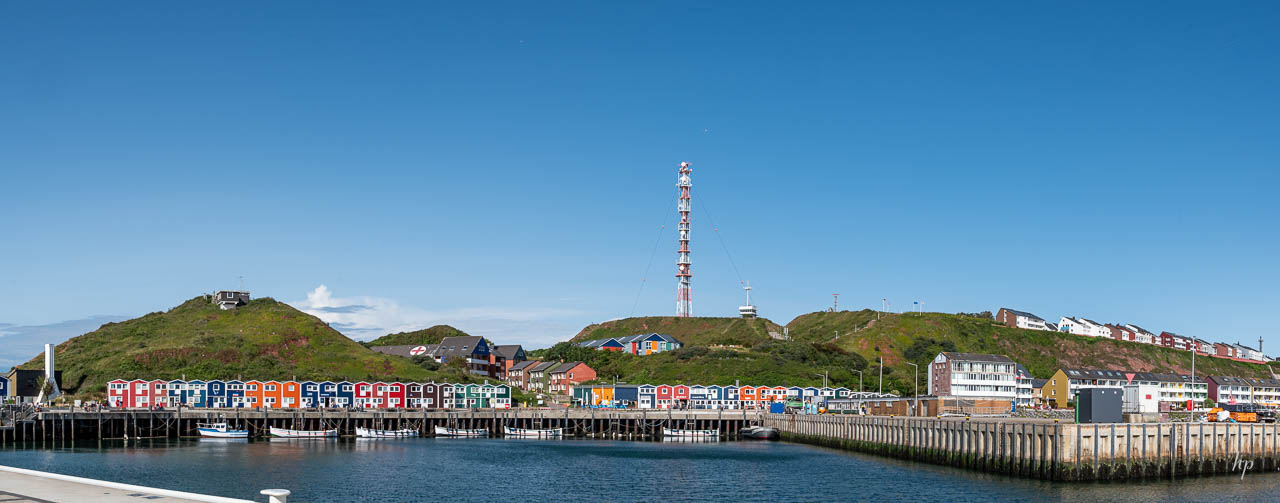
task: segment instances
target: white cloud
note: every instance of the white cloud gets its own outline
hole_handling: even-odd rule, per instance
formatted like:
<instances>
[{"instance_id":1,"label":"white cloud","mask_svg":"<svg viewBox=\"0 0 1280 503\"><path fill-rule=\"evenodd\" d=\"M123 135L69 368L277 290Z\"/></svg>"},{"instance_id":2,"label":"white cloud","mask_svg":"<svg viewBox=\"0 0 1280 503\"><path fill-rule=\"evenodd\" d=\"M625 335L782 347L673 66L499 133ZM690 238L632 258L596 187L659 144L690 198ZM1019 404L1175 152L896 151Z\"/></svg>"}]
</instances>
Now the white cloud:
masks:
<instances>
[{"instance_id":1,"label":"white cloud","mask_svg":"<svg viewBox=\"0 0 1280 503\"><path fill-rule=\"evenodd\" d=\"M403 305L392 299L366 296L354 297L337 297L323 284L306 294L306 300L289 302L295 308L318 317L349 337L359 340L367 340L391 333L416 330L439 324L447 324L473 335L483 336L501 344L523 344L530 348L543 347L568 339L584 326L584 313L573 309L528 307L515 308L503 307L471 307L440 309L435 310Z\"/></svg>"}]
</instances>

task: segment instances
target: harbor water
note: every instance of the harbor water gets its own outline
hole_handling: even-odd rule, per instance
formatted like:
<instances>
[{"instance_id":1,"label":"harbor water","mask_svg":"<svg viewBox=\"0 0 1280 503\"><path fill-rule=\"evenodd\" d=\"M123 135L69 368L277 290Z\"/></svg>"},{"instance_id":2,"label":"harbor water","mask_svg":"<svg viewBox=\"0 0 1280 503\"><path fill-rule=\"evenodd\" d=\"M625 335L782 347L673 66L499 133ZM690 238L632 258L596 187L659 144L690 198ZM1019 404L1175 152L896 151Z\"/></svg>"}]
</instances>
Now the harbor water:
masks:
<instances>
[{"instance_id":1,"label":"harbor water","mask_svg":"<svg viewBox=\"0 0 1280 503\"><path fill-rule=\"evenodd\" d=\"M1027 480L783 442L725 442L703 443L638 442L594 440L414 439L267 440L263 441L197 439L88 443L56 448L10 448L0 451L0 464L139 485L258 500L259 489L281 487L293 491L290 502L525 501L708 501L712 502L847 501L967 501L1170 502L1273 501L1280 474L1260 473L1181 480L1107 483L1068 483Z\"/></svg>"}]
</instances>

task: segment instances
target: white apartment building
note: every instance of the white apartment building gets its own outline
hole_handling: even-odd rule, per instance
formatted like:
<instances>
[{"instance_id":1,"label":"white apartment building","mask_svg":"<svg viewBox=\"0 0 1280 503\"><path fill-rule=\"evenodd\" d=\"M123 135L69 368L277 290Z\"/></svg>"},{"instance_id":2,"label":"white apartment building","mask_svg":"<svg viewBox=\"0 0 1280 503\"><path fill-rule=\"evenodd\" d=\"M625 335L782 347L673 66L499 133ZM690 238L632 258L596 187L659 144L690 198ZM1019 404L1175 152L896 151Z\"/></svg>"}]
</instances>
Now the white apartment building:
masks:
<instances>
[{"instance_id":1,"label":"white apartment building","mask_svg":"<svg viewBox=\"0 0 1280 503\"><path fill-rule=\"evenodd\" d=\"M1272 379L1243 378L1227 376L1211 376L1207 379L1210 383L1210 396L1217 404L1246 405L1250 404L1274 407L1280 406L1280 380Z\"/></svg>"},{"instance_id":2,"label":"white apartment building","mask_svg":"<svg viewBox=\"0 0 1280 503\"><path fill-rule=\"evenodd\" d=\"M938 354L928 368L928 389L930 395L969 398L1004 398L1017 403L1019 391L1017 364L1007 357L1002 355L944 352Z\"/></svg>"},{"instance_id":3,"label":"white apartment building","mask_svg":"<svg viewBox=\"0 0 1280 503\"><path fill-rule=\"evenodd\" d=\"M1123 326L1131 331L1135 334L1135 342L1150 344L1159 344L1159 340L1158 336L1151 332L1146 330L1139 326L1131 324L1124 324Z\"/></svg>"},{"instance_id":4,"label":"white apartment building","mask_svg":"<svg viewBox=\"0 0 1280 503\"><path fill-rule=\"evenodd\" d=\"M1088 319L1068 317L1063 316L1058 325L1060 332L1065 332L1077 335L1096 337L1111 337L1111 330L1103 324Z\"/></svg>"}]
</instances>

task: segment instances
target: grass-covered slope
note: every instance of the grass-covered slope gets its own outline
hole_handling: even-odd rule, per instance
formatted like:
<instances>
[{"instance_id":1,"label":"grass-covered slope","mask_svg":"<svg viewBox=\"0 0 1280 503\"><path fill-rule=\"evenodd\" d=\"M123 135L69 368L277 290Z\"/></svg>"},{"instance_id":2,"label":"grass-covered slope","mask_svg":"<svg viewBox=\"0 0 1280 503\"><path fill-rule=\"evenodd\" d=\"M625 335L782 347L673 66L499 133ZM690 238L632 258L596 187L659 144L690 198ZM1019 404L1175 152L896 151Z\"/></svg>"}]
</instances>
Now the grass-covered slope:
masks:
<instances>
[{"instance_id":1,"label":"grass-covered slope","mask_svg":"<svg viewBox=\"0 0 1280 503\"><path fill-rule=\"evenodd\" d=\"M761 385L822 385L822 372L829 373L830 383L856 388L858 379L853 371L867 369L867 361L859 355L847 353L831 345L820 343L769 340L747 348L728 348L712 349L705 346L687 346L679 350L643 356L578 347L571 342L564 342L547 349L531 352L530 359L583 361L596 370L599 382L613 382L616 376L623 382L638 384L731 384L735 383Z\"/></svg>"},{"instance_id":2,"label":"grass-covered slope","mask_svg":"<svg viewBox=\"0 0 1280 503\"><path fill-rule=\"evenodd\" d=\"M769 341L768 331L783 331L780 326L764 318L757 319L693 317L688 318L664 316L660 317L641 317L613 320L587 326L570 340L580 341L649 333L659 333L672 336L687 346L734 345L750 346Z\"/></svg>"},{"instance_id":3,"label":"grass-covered slope","mask_svg":"<svg viewBox=\"0 0 1280 503\"><path fill-rule=\"evenodd\" d=\"M210 379L254 378L259 379L380 379L419 380L437 378L436 374L412 363L409 359L375 353L331 328L321 320L270 298L255 299L248 305L232 310L220 310L201 295L165 312L155 312L135 319L104 325L97 330L65 341L56 347L57 365L64 373L62 387L68 392L86 396L105 392L105 382L117 378ZM43 368L43 359L38 355L22 368Z\"/></svg>"},{"instance_id":4,"label":"grass-covered slope","mask_svg":"<svg viewBox=\"0 0 1280 503\"><path fill-rule=\"evenodd\" d=\"M999 325L989 318L935 313L909 314L889 314L876 321L874 310L844 313L812 313L798 317L788 324L791 336L810 334L841 334L833 343L841 349L861 355L874 365L878 357L883 357L886 368L886 382L892 382L894 388L909 392L913 369L905 362L920 364L922 373L926 365L940 350L1003 354L1024 365L1035 377L1046 378L1060 368L1095 368L1189 374L1191 370L1191 353L1146 344L1041 331L1014 329ZM1267 365L1246 363L1216 358L1196 357L1196 375L1231 375L1243 377L1271 377L1271 370Z\"/></svg>"},{"instance_id":5,"label":"grass-covered slope","mask_svg":"<svg viewBox=\"0 0 1280 503\"><path fill-rule=\"evenodd\" d=\"M438 344L446 337L462 337L470 335L449 325L437 325L424 329L407 332L401 332L382 336L365 344L369 346L414 345Z\"/></svg>"},{"instance_id":6,"label":"grass-covered slope","mask_svg":"<svg viewBox=\"0 0 1280 503\"><path fill-rule=\"evenodd\" d=\"M615 378L631 383L678 383L729 384L737 381L754 384L811 385L822 383L821 373L828 372L832 385L858 388L858 370L862 371L865 390L880 389L879 357L884 359L883 391L911 394L914 370L907 362L920 365L920 393L926 393L927 363L942 351L1004 354L1024 365L1037 377L1046 378L1060 368L1094 368L1190 374L1191 354L1146 344L1049 332L1013 329L996 324L990 317L933 313L911 314L888 314L878 317L874 310L810 313L796 318L787 325L790 341L771 340L766 333L782 329L766 320L749 321L729 318L688 318L656 317L623 319L589 326L574 337L574 341L649 332L669 333L686 343L682 350L645 356L587 350L566 342L531 354L532 358L583 360L596 369L601 381L610 382ZM1266 365L1197 356L1195 375L1231 375L1245 377L1271 377L1271 369ZM739 344L742 348L710 348L722 344Z\"/></svg>"}]
</instances>

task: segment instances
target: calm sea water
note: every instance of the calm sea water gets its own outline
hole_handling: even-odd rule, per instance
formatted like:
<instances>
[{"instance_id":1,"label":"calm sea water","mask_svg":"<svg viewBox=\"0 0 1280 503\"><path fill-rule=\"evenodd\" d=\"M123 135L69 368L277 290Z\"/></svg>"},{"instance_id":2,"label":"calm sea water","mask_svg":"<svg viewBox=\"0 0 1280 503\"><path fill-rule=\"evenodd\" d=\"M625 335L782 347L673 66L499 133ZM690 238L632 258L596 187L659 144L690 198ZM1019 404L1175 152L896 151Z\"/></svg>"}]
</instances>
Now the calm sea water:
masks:
<instances>
[{"instance_id":1,"label":"calm sea water","mask_svg":"<svg viewBox=\"0 0 1280 503\"><path fill-rule=\"evenodd\" d=\"M1251 474L1167 482L1066 484L1031 481L787 443L733 442L695 444L590 440L547 441L495 439L403 439L229 441L191 440L130 443L96 443L60 448L11 448L0 451L0 464L156 487L259 500L259 489L281 487L294 491L290 502L531 501L697 501L701 502L858 501L909 501L993 502L997 501L1134 502L1192 501L1196 502L1275 501L1280 496L1280 474Z\"/></svg>"}]
</instances>

